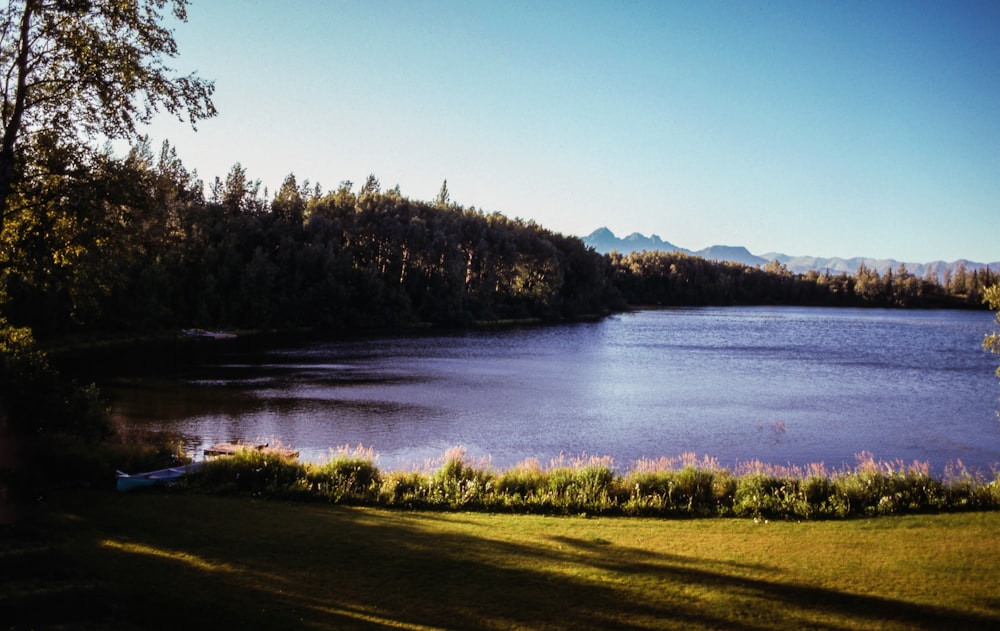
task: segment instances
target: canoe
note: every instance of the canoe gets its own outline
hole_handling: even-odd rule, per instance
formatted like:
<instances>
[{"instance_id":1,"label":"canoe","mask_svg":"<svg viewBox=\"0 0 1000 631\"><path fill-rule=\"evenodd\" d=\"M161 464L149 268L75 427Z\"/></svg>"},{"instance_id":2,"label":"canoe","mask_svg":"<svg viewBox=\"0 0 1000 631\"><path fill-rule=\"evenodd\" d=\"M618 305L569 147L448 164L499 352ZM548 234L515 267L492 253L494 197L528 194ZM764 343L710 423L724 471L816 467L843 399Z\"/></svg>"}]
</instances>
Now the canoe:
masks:
<instances>
[{"instance_id":1,"label":"canoe","mask_svg":"<svg viewBox=\"0 0 1000 631\"><path fill-rule=\"evenodd\" d=\"M195 471L202 466L204 462L194 462L189 464L148 472L133 474L128 474L121 471L117 471L117 491L127 491L159 485L167 485L175 483L185 474Z\"/></svg>"},{"instance_id":2,"label":"canoe","mask_svg":"<svg viewBox=\"0 0 1000 631\"><path fill-rule=\"evenodd\" d=\"M247 451L255 451L284 458L298 458L299 452L293 449L279 446L274 448L267 443L259 444L233 443L222 443L210 446L204 450L204 455L208 458L220 456L228 456Z\"/></svg>"},{"instance_id":3,"label":"canoe","mask_svg":"<svg viewBox=\"0 0 1000 631\"><path fill-rule=\"evenodd\" d=\"M233 339L237 337L236 334L219 331L212 331L201 329L182 329L182 332L186 335L194 337L198 337L216 339Z\"/></svg>"}]
</instances>

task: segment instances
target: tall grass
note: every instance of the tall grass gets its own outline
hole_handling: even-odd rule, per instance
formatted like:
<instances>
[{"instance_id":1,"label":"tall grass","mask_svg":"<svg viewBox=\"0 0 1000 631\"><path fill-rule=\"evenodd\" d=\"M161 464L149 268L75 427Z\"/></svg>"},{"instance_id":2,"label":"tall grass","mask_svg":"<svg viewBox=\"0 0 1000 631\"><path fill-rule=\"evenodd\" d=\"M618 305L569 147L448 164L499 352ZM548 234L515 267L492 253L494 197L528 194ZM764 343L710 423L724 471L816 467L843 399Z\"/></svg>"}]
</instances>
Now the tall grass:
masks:
<instances>
[{"instance_id":1,"label":"tall grass","mask_svg":"<svg viewBox=\"0 0 1000 631\"><path fill-rule=\"evenodd\" d=\"M779 466L752 460L729 470L713 459L688 453L676 458L640 459L624 472L617 471L610 457L583 456L571 459L561 456L545 466L531 458L502 471L494 468L488 459L476 461L458 446L418 470L382 472L377 466L373 449L361 447L333 449L327 462L305 463L268 453L250 450L210 462L187 481L185 487L203 492L406 508L451 509L558 514L585 514L697 517L722 516L806 520L969 510L995 510L1000 508L1000 475L994 470L988 475L968 469L959 461L948 466L942 479L933 477L927 463L878 460L869 453L858 454L855 465L832 470L821 463L804 466Z\"/></svg>"},{"instance_id":2,"label":"tall grass","mask_svg":"<svg viewBox=\"0 0 1000 631\"><path fill-rule=\"evenodd\" d=\"M376 501L380 492L381 475L375 464L376 456L373 449L360 446L354 448L343 446L331 451L331 455L325 463L305 467L305 479L297 484L300 491L321 497L333 502L346 503L350 502L369 503Z\"/></svg>"},{"instance_id":3,"label":"tall grass","mask_svg":"<svg viewBox=\"0 0 1000 631\"><path fill-rule=\"evenodd\" d=\"M643 459L638 461L624 479L630 490L629 500L624 508L627 514L648 515L707 516L729 514L736 482L727 470L720 466L716 460L706 457L699 460L694 453L686 453L677 458Z\"/></svg>"},{"instance_id":4,"label":"tall grass","mask_svg":"<svg viewBox=\"0 0 1000 631\"><path fill-rule=\"evenodd\" d=\"M253 449L245 449L228 456L220 457L210 461L194 475L190 476L197 487L209 492L225 494L244 494L263 497L303 497L307 495L309 466L298 462L295 458L286 457L270 452Z\"/></svg>"}]
</instances>

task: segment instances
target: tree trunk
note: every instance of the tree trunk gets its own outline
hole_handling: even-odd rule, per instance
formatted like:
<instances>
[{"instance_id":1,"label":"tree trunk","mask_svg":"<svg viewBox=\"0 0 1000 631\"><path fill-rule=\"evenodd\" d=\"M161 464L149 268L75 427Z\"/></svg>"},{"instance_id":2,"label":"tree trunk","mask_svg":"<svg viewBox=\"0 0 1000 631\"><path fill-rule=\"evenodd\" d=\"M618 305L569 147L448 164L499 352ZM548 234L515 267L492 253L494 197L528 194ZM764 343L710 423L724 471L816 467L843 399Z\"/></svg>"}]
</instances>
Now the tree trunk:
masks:
<instances>
[{"instance_id":1,"label":"tree trunk","mask_svg":"<svg viewBox=\"0 0 1000 631\"><path fill-rule=\"evenodd\" d=\"M19 49L15 63L17 74L17 83L13 104L4 103L11 106L9 118L4 121L4 131L0 146L0 231L2 229L8 214L8 197L12 190L16 173L16 158L15 147L20 131L24 111L26 106L27 80L29 71L28 64L30 53L30 34L31 22L35 6L35 0L26 0L21 18L19 33Z\"/></svg>"}]
</instances>

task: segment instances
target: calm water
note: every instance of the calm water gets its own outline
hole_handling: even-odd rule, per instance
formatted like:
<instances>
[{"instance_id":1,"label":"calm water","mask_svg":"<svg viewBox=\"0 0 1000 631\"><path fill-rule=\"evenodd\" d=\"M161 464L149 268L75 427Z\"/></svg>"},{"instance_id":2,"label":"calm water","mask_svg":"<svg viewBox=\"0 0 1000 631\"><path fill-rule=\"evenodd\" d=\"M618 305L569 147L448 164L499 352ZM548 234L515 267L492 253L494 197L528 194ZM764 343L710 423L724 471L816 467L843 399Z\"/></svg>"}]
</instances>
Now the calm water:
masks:
<instances>
[{"instance_id":1,"label":"calm water","mask_svg":"<svg viewBox=\"0 0 1000 631\"><path fill-rule=\"evenodd\" d=\"M854 463L857 452L870 451L878 458L929 461L938 473L949 460L987 469L1000 459L999 383L994 372L999 358L981 350L982 337L994 328L992 313L980 312L773 308L709 308L637 311L595 323L504 331L246 348L246 344L216 344L196 360L162 369L151 355L141 369L113 376L102 385L115 399L114 415L120 422L168 428L182 433L192 453L221 440L277 439L300 450L304 459L322 460L334 446L363 444L376 450L381 468L419 466L459 444L473 457L490 456L495 466L505 467L532 456L545 464L557 456L610 455L622 469L641 457L675 456L688 452L716 457L725 465L756 458L775 464L824 462L831 467Z\"/></svg>"}]
</instances>

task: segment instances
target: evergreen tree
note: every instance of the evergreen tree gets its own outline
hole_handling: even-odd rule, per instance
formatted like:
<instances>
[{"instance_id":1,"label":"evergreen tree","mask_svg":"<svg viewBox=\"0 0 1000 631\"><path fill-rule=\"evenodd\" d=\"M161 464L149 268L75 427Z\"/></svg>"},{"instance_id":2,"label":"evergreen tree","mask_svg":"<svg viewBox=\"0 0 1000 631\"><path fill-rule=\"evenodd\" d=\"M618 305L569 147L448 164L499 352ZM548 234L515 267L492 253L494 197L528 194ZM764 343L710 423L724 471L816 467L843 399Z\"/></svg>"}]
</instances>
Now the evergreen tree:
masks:
<instances>
[{"instance_id":1,"label":"evergreen tree","mask_svg":"<svg viewBox=\"0 0 1000 631\"><path fill-rule=\"evenodd\" d=\"M997 312L996 319L996 324L1000 326L1000 285L994 285L984 290L984 302L993 310ZM985 348L996 354L1000 354L1000 332L995 332L986 336L983 343ZM998 377L1000 377L1000 367L998 367L997 372Z\"/></svg>"},{"instance_id":2,"label":"evergreen tree","mask_svg":"<svg viewBox=\"0 0 1000 631\"><path fill-rule=\"evenodd\" d=\"M450 195L447 184L447 180L445 179L442 184L437 197L435 200L435 205L442 208L447 208L450 204Z\"/></svg>"}]
</instances>

